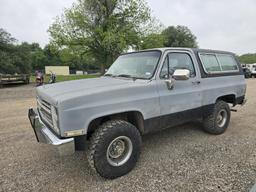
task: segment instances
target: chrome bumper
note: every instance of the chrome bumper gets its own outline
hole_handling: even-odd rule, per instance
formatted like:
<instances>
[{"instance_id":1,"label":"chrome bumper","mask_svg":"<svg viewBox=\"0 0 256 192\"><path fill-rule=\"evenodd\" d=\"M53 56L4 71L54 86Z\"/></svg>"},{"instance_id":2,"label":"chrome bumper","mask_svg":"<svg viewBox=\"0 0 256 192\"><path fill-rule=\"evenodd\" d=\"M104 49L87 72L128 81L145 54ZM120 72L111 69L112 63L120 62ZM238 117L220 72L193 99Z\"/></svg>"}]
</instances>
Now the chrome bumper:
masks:
<instances>
[{"instance_id":1,"label":"chrome bumper","mask_svg":"<svg viewBox=\"0 0 256 192\"><path fill-rule=\"evenodd\" d=\"M50 144L54 146L58 151L60 155L64 155L68 153L74 153L75 149L74 148L74 139L72 138L64 139L60 139L48 128L46 126L41 120L37 109L34 109L30 108L28 112L28 116L32 127L34 131L37 141L40 143Z\"/></svg>"}]
</instances>

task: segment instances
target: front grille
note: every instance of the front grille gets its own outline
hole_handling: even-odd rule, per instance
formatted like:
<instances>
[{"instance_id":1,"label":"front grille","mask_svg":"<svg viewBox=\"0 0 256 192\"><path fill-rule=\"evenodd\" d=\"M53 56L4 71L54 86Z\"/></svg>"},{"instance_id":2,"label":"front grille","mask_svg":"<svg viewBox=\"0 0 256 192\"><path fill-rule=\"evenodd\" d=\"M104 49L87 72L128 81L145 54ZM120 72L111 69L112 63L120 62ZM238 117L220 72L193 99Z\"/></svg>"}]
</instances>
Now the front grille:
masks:
<instances>
[{"instance_id":1,"label":"front grille","mask_svg":"<svg viewBox=\"0 0 256 192\"><path fill-rule=\"evenodd\" d=\"M51 111L51 105L47 102L39 98L37 98L37 102L39 111L42 121L52 128L53 128L53 125Z\"/></svg>"}]
</instances>

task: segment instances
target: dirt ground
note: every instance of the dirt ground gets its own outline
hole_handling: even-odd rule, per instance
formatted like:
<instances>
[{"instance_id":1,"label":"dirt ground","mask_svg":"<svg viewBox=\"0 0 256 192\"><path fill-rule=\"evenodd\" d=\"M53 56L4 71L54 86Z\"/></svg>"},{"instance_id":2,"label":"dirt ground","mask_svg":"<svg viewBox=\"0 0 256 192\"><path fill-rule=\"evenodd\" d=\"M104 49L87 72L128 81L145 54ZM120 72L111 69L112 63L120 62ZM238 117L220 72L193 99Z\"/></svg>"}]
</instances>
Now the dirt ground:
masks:
<instances>
[{"instance_id":1,"label":"dirt ground","mask_svg":"<svg viewBox=\"0 0 256 192\"><path fill-rule=\"evenodd\" d=\"M255 122L256 114L256 79L249 79L247 82L247 95L248 101L244 107L237 107L238 113L232 113L231 123L228 130L222 135L216 136L208 134L202 131L200 124L196 123L188 124L153 134L144 136L143 139L143 147L140 159L134 170L127 175L112 181L103 179L91 171L87 162L86 156L84 152L77 152L73 155L61 157L56 154L54 149L50 146L37 143L27 117L27 111L30 106L35 106L35 89L33 85L18 85L0 89L0 191L88 191L92 192L97 191L207 191L248 191L256 182L256 126Z\"/></svg>"}]
</instances>

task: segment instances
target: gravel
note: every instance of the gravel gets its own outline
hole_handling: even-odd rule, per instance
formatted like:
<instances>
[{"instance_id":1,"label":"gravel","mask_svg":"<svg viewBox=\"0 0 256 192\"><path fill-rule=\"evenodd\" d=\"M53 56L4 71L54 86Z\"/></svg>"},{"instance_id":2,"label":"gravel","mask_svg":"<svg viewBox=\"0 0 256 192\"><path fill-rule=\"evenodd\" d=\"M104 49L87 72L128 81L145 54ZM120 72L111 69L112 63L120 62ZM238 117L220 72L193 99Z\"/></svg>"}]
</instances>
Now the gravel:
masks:
<instances>
[{"instance_id":1,"label":"gravel","mask_svg":"<svg viewBox=\"0 0 256 192\"><path fill-rule=\"evenodd\" d=\"M0 190L5 192L10 191L205 191L249 191L256 182L256 127L255 123L256 111L256 79L249 79L247 82L247 98L249 99L246 105L242 107L237 107L238 113L232 113L231 123L227 131L223 134L218 136L210 135L202 131L201 127L199 123L193 123L173 128L153 134L143 136L143 147L140 159L133 171L123 177L113 180L106 180L100 177L90 170L86 157L85 152L77 152L73 155L61 157L56 154L54 149L50 146L37 143L27 117L27 111L30 106L36 106L34 85L23 85L7 87L0 90L0 183Z\"/></svg>"}]
</instances>

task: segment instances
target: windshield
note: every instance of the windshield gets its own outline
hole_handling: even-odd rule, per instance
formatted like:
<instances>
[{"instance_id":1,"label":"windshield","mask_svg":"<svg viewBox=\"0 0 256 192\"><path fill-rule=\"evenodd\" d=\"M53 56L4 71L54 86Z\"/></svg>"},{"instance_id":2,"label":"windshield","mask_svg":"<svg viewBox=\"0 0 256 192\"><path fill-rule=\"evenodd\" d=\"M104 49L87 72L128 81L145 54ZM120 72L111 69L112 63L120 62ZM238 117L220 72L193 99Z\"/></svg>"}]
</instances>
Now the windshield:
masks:
<instances>
[{"instance_id":1,"label":"windshield","mask_svg":"<svg viewBox=\"0 0 256 192\"><path fill-rule=\"evenodd\" d=\"M146 51L148 52L144 52L132 53L119 56L117 59L111 66L105 75L106 76L115 76L136 78L147 79L151 78L153 75L161 55L161 51Z\"/></svg>"}]
</instances>

